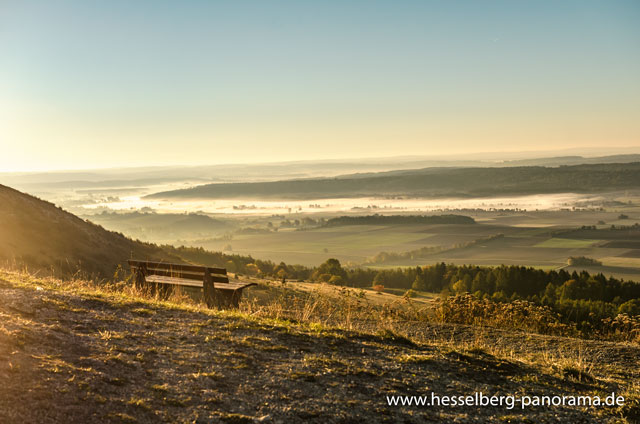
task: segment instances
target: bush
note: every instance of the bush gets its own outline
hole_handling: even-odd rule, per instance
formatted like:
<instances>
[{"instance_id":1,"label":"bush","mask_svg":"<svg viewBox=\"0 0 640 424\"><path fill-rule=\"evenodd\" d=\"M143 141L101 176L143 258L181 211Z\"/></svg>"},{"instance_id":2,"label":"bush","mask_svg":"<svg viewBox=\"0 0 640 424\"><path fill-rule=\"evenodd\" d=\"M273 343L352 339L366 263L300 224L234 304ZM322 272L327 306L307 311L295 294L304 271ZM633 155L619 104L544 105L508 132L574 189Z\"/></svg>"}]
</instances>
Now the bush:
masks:
<instances>
[{"instance_id":1,"label":"bush","mask_svg":"<svg viewBox=\"0 0 640 424\"><path fill-rule=\"evenodd\" d=\"M603 327L603 331L605 337L640 343L640 316L631 317L626 314L620 314L613 318L606 318L602 320Z\"/></svg>"},{"instance_id":2,"label":"bush","mask_svg":"<svg viewBox=\"0 0 640 424\"><path fill-rule=\"evenodd\" d=\"M410 289L406 291L403 296L406 298L415 298L417 295L416 291L412 290L414 289Z\"/></svg>"},{"instance_id":3,"label":"bush","mask_svg":"<svg viewBox=\"0 0 640 424\"><path fill-rule=\"evenodd\" d=\"M575 328L562 323L559 315L546 306L539 306L527 301L517 300L505 303L492 301L487 299L479 299L471 295L456 295L441 300L436 310L436 316L441 322L479 326L489 326L502 328L527 330L543 334L570 335L576 333Z\"/></svg>"},{"instance_id":4,"label":"bush","mask_svg":"<svg viewBox=\"0 0 640 424\"><path fill-rule=\"evenodd\" d=\"M640 299L633 299L621 304L618 309L618 314L625 314L631 316L640 316Z\"/></svg>"},{"instance_id":5,"label":"bush","mask_svg":"<svg viewBox=\"0 0 640 424\"><path fill-rule=\"evenodd\" d=\"M331 276L328 281L329 284L338 285L344 285L344 281L342 277L337 275L333 275L335 276Z\"/></svg>"}]
</instances>

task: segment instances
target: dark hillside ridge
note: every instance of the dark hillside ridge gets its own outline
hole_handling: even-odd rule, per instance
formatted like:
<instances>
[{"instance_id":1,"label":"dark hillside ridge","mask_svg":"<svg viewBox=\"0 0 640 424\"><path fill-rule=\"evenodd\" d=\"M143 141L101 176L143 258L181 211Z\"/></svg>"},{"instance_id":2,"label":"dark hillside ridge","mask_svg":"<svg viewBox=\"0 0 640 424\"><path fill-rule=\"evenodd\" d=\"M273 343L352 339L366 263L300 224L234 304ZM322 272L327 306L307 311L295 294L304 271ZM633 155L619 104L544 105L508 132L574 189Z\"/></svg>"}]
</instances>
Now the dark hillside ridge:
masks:
<instances>
[{"instance_id":1,"label":"dark hillside ridge","mask_svg":"<svg viewBox=\"0 0 640 424\"><path fill-rule=\"evenodd\" d=\"M71 274L80 270L86 275L100 277L112 277L118 265L126 266L126 260L132 257L142 259L181 262L179 258L167 253L157 246L129 239L119 233L108 231L101 227L65 211L53 204L5 186L0 185L0 263L24 265L31 270L41 270L58 275Z\"/></svg>"},{"instance_id":2,"label":"dark hillside ridge","mask_svg":"<svg viewBox=\"0 0 640 424\"><path fill-rule=\"evenodd\" d=\"M355 174L329 179L307 179L252 183L208 184L186 189L162 192L146 196L150 198L265 198L298 199L381 196L439 197L480 197L498 195L523 195L572 192L579 193L614 191L640 187L640 162L619 164L598 164L552 167L533 166L492 168L426 168L417 170L395 171L362 175Z\"/></svg>"}]
</instances>

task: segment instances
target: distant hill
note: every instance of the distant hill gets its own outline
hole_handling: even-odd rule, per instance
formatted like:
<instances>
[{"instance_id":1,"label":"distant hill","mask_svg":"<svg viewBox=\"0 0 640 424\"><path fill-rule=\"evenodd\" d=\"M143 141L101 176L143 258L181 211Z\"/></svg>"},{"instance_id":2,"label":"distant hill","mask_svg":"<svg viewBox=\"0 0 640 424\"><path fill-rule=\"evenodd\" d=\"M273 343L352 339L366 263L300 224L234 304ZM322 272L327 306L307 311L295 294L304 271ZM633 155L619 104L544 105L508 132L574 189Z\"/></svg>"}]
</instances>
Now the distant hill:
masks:
<instances>
[{"instance_id":1,"label":"distant hill","mask_svg":"<svg viewBox=\"0 0 640 424\"><path fill-rule=\"evenodd\" d=\"M209 216L197 213L180 213L131 212L105 212L91 215L81 215L82 218L86 218L97 224L101 225L108 229L120 232L137 239L159 243L169 243L182 239L202 237L211 237L236 227L228 220L215 219Z\"/></svg>"},{"instance_id":2,"label":"distant hill","mask_svg":"<svg viewBox=\"0 0 640 424\"><path fill-rule=\"evenodd\" d=\"M538 158L514 160L501 162L502 166L557 166L570 165L593 164L629 163L636 162L640 162L640 154L622 154L620 155L614 155L593 157L571 156L563 156L543 158Z\"/></svg>"},{"instance_id":3,"label":"distant hill","mask_svg":"<svg viewBox=\"0 0 640 424\"><path fill-rule=\"evenodd\" d=\"M271 182L218 184L208 184L185 189L162 192L146 196L150 198L262 198L305 199L343 197L386 196L440 197L450 196L461 197L477 197L499 195L520 195L571 192L583 193L611 191L636 188L640 187L640 162L633 163L596 164L552 167L535 166L475 168L430 168L363 174L354 174L333 178L288 180Z\"/></svg>"},{"instance_id":4,"label":"distant hill","mask_svg":"<svg viewBox=\"0 0 640 424\"><path fill-rule=\"evenodd\" d=\"M553 155L554 152L539 152L539 156L530 156L534 153L491 153L441 156L443 157L408 156L377 158L355 158L340 160L313 160L272 163L212 165L204 166L173 166L139 167L112 169L79 170L18 173L0 173L0 183L31 193L47 193L52 190L77 189L107 189L111 188L132 189L177 182L195 184L242 182L260 182L307 178L330 178L343 174L385 172L393 170L411 170L427 168L468 167L482 167L555 166L588 164L640 162L640 154L619 154L603 156L593 156L603 149L592 151L583 150L577 151L571 150L557 153L566 153L561 156Z\"/></svg>"},{"instance_id":5,"label":"distant hill","mask_svg":"<svg viewBox=\"0 0 640 424\"><path fill-rule=\"evenodd\" d=\"M105 277L112 276L118 264L124 265L130 257L180 262L179 258L167 253L157 246L132 240L119 233L109 231L88 221L83 220L47 202L0 184L0 262L12 264L25 265L32 270L42 269L55 274L69 274L80 270L89 275Z\"/></svg>"}]
</instances>

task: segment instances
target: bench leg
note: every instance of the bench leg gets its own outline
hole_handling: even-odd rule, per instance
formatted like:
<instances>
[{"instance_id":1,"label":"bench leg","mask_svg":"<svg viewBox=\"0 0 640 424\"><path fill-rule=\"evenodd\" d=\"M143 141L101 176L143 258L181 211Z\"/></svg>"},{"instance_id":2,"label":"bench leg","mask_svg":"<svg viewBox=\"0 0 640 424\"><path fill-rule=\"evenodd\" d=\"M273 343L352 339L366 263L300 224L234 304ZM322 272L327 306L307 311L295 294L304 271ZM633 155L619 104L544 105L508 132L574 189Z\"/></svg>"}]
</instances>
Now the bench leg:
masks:
<instances>
[{"instance_id":1,"label":"bench leg","mask_svg":"<svg viewBox=\"0 0 640 424\"><path fill-rule=\"evenodd\" d=\"M134 286L135 284L136 289L141 290L145 288L146 284L145 276L143 271L139 268L138 269L136 273L136 276Z\"/></svg>"},{"instance_id":2,"label":"bench leg","mask_svg":"<svg viewBox=\"0 0 640 424\"><path fill-rule=\"evenodd\" d=\"M224 291L220 290L219 297L221 301L221 307L230 308L239 308L239 303L241 296L241 290L237 290L231 291L226 290Z\"/></svg>"},{"instance_id":3,"label":"bench leg","mask_svg":"<svg viewBox=\"0 0 640 424\"><path fill-rule=\"evenodd\" d=\"M231 307L238 308L241 294L241 290L229 291L216 289L214 285L208 269L206 268L203 281L203 293L205 302L209 308L226 308Z\"/></svg>"},{"instance_id":4,"label":"bench leg","mask_svg":"<svg viewBox=\"0 0 640 424\"><path fill-rule=\"evenodd\" d=\"M222 307L226 308L230 308L232 306L232 302L233 292L229 291L223 291L225 292L220 292L220 297L222 301Z\"/></svg>"},{"instance_id":5,"label":"bench leg","mask_svg":"<svg viewBox=\"0 0 640 424\"><path fill-rule=\"evenodd\" d=\"M215 289L215 287L212 291L204 290L204 297L208 307L211 308L238 308L241 295L241 290L232 291Z\"/></svg>"},{"instance_id":6,"label":"bench leg","mask_svg":"<svg viewBox=\"0 0 640 424\"><path fill-rule=\"evenodd\" d=\"M234 308L239 308L239 304L242 294L242 289L238 289L238 290L233 291L231 298L231 306Z\"/></svg>"},{"instance_id":7,"label":"bench leg","mask_svg":"<svg viewBox=\"0 0 640 424\"><path fill-rule=\"evenodd\" d=\"M220 307L220 301L219 290L214 289L214 285L208 270L208 268L205 272L203 283L203 291L204 299L206 303L209 308Z\"/></svg>"},{"instance_id":8,"label":"bench leg","mask_svg":"<svg viewBox=\"0 0 640 424\"><path fill-rule=\"evenodd\" d=\"M174 287L173 285L165 284L156 284L158 283L154 284L153 283L152 292L155 296L156 293L157 295L161 300L165 300L168 299L173 292L174 291Z\"/></svg>"},{"instance_id":9,"label":"bench leg","mask_svg":"<svg viewBox=\"0 0 640 424\"><path fill-rule=\"evenodd\" d=\"M210 286L205 283L203 287L203 294L205 302L209 308L213 308L217 306L217 301L214 288Z\"/></svg>"}]
</instances>

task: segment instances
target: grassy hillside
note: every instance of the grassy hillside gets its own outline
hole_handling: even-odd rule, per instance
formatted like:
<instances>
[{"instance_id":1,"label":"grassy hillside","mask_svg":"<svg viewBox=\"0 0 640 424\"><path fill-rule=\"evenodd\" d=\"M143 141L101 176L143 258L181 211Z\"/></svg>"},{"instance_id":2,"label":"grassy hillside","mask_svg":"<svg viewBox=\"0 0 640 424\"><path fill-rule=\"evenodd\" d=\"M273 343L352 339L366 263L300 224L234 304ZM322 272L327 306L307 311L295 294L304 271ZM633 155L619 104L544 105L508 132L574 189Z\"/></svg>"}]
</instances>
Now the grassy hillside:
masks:
<instances>
[{"instance_id":1,"label":"grassy hillside","mask_svg":"<svg viewBox=\"0 0 640 424\"><path fill-rule=\"evenodd\" d=\"M186 189L163 192L146 196L150 198L259 198L305 199L394 195L417 196L480 196L575 192L582 193L636 188L640 186L640 162L624 164L602 164L550 167L458 168L427 168L419 170L399 171L359 175L355 174L331 179L308 179L253 183L209 184Z\"/></svg>"},{"instance_id":2,"label":"grassy hillside","mask_svg":"<svg viewBox=\"0 0 640 424\"><path fill-rule=\"evenodd\" d=\"M85 274L101 276L112 276L118 264L126 264L126 260L132 257L138 258L179 261L176 257L169 255L157 246L131 240L121 234L105 230L101 227L79 218L47 202L5 186L0 185L0 262L11 264L25 265L34 270L44 269L59 274L67 274L82 270Z\"/></svg>"},{"instance_id":3,"label":"grassy hillside","mask_svg":"<svg viewBox=\"0 0 640 424\"><path fill-rule=\"evenodd\" d=\"M0 422L129 422L133 423L180 422L248 423L257 422L496 422L574 422L633 423L640 417L637 358L640 352L639 346L543 336L461 326L423 325L402 333L388 319L381 319L370 332L322 324L301 315L296 322L243 306L243 312L210 311L189 303L156 301L138 296L130 290L99 288L77 282L35 279L27 275L0 271L0 416ZM569 407L430 407L388 406L387 395L466 395L478 391L489 395L606 396L613 392L626 398L623 406L593 408Z\"/></svg>"},{"instance_id":4,"label":"grassy hillside","mask_svg":"<svg viewBox=\"0 0 640 424\"><path fill-rule=\"evenodd\" d=\"M124 213L111 213L105 212L98 214L81 216L109 229L127 234L128 236L147 241L152 241L158 243L171 243L181 239L211 237L234 229L238 226L231 220L215 219L199 213L160 213L135 211Z\"/></svg>"}]
</instances>

